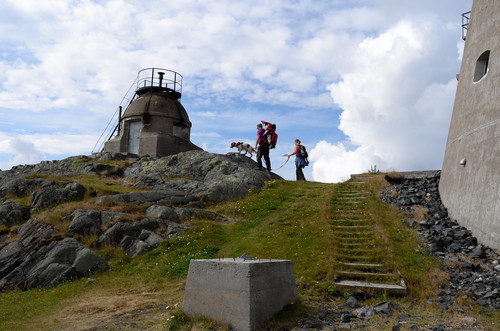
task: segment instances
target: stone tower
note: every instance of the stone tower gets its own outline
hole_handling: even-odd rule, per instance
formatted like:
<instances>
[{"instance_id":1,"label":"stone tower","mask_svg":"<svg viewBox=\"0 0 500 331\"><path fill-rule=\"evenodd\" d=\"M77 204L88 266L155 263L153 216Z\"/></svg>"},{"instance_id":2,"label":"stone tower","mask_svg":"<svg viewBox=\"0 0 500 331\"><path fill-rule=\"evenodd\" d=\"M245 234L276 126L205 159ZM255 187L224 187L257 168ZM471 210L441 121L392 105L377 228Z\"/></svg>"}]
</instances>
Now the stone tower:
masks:
<instances>
[{"instance_id":1,"label":"stone tower","mask_svg":"<svg viewBox=\"0 0 500 331\"><path fill-rule=\"evenodd\" d=\"M139 71L136 81L136 89L122 117L120 113L115 137L107 141L104 145L104 152L119 153L128 153L140 156L148 155L160 157L174 154L185 151L202 149L190 142L191 123L186 111L180 102L182 87L182 77L179 73L169 70L157 68L150 68Z\"/></svg>"},{"instance_id":2,"label":"stone tower","mask_svg":"<svg viewBox=\"0 0 500 331\"><path fill-rule=\"evenodd\" d=\"M495 249L500 249L500 76L500 0L474 0L466 29L465 45L448 137L439 188L442 200L452 218L456 219L460 224L470 229L479 241Z\"/></svg>"}]
</instances>

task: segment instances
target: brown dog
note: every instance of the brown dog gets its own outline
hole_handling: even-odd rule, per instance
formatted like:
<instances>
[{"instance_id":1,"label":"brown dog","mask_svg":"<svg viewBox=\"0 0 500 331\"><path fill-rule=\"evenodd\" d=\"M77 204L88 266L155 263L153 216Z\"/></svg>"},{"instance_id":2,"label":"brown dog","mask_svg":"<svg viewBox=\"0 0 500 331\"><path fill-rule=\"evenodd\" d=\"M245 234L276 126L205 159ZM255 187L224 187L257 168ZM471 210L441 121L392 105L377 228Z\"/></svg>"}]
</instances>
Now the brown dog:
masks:
<instances>
[{"instance_id":1,"label":"brown dog","mask_svg":"<svg viewBox=\"0 0 500 331\"><path fill-rule=\"evenodd\" d=\"M231 148L237 147L239 153L241 154L242 151L245 151L245 156L248 152L250 155L250 157L252 157L252 153L257 153L255 149L249 144L241 142L232 142L231 144Z\"/></svg>"}]
</instances>

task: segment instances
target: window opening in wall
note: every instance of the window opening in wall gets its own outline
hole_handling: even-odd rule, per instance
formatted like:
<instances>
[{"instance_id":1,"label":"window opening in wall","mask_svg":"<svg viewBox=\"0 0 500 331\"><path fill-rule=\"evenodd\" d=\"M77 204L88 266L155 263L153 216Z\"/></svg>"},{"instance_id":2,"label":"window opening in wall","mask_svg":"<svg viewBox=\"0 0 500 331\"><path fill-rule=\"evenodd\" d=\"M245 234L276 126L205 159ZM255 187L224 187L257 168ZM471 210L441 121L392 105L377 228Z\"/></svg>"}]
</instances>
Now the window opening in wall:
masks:
<instances>
[{"instance_id":1,"label":"window opening in wall","mask_svg":"<svg viewBox=\"0 0 500 331\"><path fill-rule=\"evenodd\" d=\"M488 69L488 65L490 53L489 49L488 51L486 51L481 54L476 62L476 65L474 75L474 82L477 82L483 78L486 74Z\"/></svg>"},{"instance_id":2,"label":"window opening in wall","mask_svg":"<svg viewBox=\"0 0 500 331\"><path fill-rule=\"evenodd\" d=\"M177 122L174 122L173 125L173 135L184 139L189 140L189 127Z\"/></svg>"}]
</instances>

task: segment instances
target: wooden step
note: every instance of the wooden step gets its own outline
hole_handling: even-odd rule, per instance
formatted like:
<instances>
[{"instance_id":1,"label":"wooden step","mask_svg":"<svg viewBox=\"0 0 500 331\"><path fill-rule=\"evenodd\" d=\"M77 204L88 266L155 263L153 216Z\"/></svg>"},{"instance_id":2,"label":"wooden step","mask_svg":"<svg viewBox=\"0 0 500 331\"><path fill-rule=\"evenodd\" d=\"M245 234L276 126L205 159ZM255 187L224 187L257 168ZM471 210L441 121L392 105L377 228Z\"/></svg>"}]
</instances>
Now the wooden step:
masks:
<instances>
[{"instance_id":1,"label":"wooden step","mask_svg":"<svg viewBox=\"0 0 500 331\"><path fill-rule=\"evenodd\" d=\"M360 239L362 238L363 239L367 240L373 238L374 234L373 233L363 232L350 232L342 231L338 231L334 233L336 234L335 235L340 238L340 240Z\"/></svg>"},{"instance_id":2,"label":"wooden step","mask_svg":"<svg viewBox=\"0 0 500 331\"><path fill-rule=\"evenodd\" d=\"M373 226L369 225L332 225L332 228L340 230L347 230L347 229L351 230L355 230L359 231L364 230L369 230L373 229Z\"/></svg>"},{"instance_id":3,"label":"wooden step","mask_svg":"<svg viewBox=\"0 0 500 331\"><path fill-rule=\"evenodd\" d=\"M358 263L344 263L342 262L339 264L343 265L357 267L366 267L375 268L382 267L385 265L381 264L376 264Z\"/></svg>"},{"instance_id":4,"label":"wooden step","mask_svg":"<svg viewBox=\"0 0 500 331\"><path fill-rule=\"evenodd\" d=\"M378 258L373 256L360 256L344 255L338 254L337 253L336 258L339 262L352 263L374 263L381 262L382 259L379 256Z\"/></svg>"},{"instance_id":5,"label":"wooden step","mask_svg":"<svg viewBox=\"0 0 500 331\"><path fill-rule=\"evenodd\" d=\"M405 282L401 279L400 284L388 284L374 283L359 281L353 281L345 280L333 283L334 286L342 288L352 289L369 290L373 290L379 292L397 295L407 295L407 287Z\"/></svg>"},{"instance_id":6,"label":"wooden step","mask_svg":"<svg viewBox=\"0 0 500 331\"><path fill-rule=\"evenodd\" d=\"M350 277L354 277L373 278L390 278L395 277L397 276L391 273L387 273L367 272L360 272L339 270L338 272L337 270L337 274Z\"/></svg>"},{"instance_id":7,"label":"wooden step","mask_svg":"<svg viewBox=\"0 0 500 331\"><path fill-rule=\"evenodd\" d=\"M367 220L331 220L330 223L333 226L368 226L373 227L372 222Z\"/></svg>"},{"instance_id":8,"label":"wooden step","mask_svg":"<svg viewBox=\"0 0 500 331\"><path fill-rule=\"evenodd\" d=\"M348 202L353 201L358 202L360 203L365 201L360 201L367 199L367 197L361 196L338 196L331 200L340 200L343 202Z\"/></svg>"}]
</instances>

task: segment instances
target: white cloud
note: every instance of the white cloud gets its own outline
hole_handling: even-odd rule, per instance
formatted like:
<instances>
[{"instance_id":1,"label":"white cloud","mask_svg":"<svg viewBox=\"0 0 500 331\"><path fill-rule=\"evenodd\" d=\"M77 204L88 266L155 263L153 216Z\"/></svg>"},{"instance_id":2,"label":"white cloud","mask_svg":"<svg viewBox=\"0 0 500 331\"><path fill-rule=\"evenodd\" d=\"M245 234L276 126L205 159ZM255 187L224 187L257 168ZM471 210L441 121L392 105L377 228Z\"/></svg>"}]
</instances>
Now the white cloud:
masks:
<instances>
[{"instance_id":1,"label":"white cloud","mask_svg":"<svg viewBox=\"0 0 500 331\"><path fill-rule=\"evenodd\" d=\"M6 0L0 5L0 51L0 146L4 146L7 139L33 143L0 150L0 161L2 165L16 155L33 155L25 159L35 163L36 155L42 159L90 152L94 141L93 134L102 130L140 69L150 67L162 67L180 72L184 78L182 102L188 112L193 125L191 133L194 143L212 152L228 152L227 142L232 140L253 141L255 124L262 119L278 123L280 149L299 137L311 147L323 140L323 153L317 153L318 171L333 152L349 157L355 170L357 155L360 169L364 171L373 163L412 167L417 161L406 154L407 164L399 163L395 153L403 153L411 144L422 145L416 137L429 141L437 138L433 130L447 118L438 105L445 105L453 88L451 80L458 71L458 65L450 75L450 66L455 65L460 16L455 9L466 3L468 7L469 0L451 0L408 2L392 0L360 0L238 1L224 0L212 1L112 0L108 1ZM343 108L340 124L342 132L336 129L339 112L332 99ZM294 178L293 167L280 170L287 179ZM427 108L434 110L429 121L423 117ZM315 180L331 181L325 172ZM392 143L386 132L390 132L400 143ZM411 127L418 123L426 132ZM405 125L411 139L403 135ZM340 145L346 134L350 140Z\"/></svg>"},{"instance_id":2,"label":"white cloud","mask_svg":"<svg viewBox=\"0 0 500 331\"><path fill-rule=\"evenodd\" d=\"M44 159L43 152L39 151L32 142L23 139L17 138L12 139L4 139L0 145L0 149L2 154L6 154L10 156L8 162L4 162L0 163L0 169L10 169L12 166L20 164L29 164L38 162Z\"/></svg>"},{"instance_id":3,"label":"white cloud","mask_svg":"<svg viewBox=\"0 0 500 331\"><path fill-rule=\"evenodd\" d=\"M0 163L0 170L10 169L13 165L24 164L30 164L37 163L42 160L50 160L73 155L89 154L97 137L92 135L51 134L36 134L11 136L0 134L0 159L3 159Z\"/></svg>"},{"instance_id":4,"label":"white cloud","mask_svg":"<svg viewBox=\"0 0 500 331\"><path fill-rule=\"evenodd\" d=\"M369 146L361 146L352 150L348 148L342 143L334 144L324 141L319 141L314 148L309 154L309 158L313 165L312 175L316 181L327 182L336 182L348 180L351 174L361 173L365 172L374 166L383 162Z\"/></svg>"},{"instance_id":5,"label":"white cloud","mask_svg":"<svg viewBox=\"0 0 500 331\"><path fill-rule=\"evenodd\" d=\"M440 27L439 22L431 21L418 22L406 19L399 22L385 32L374 38L368 38L361 42L352 59L352 70L343 74L340 81L329 86L334 101L343 109L339 127L349 138L354 147L347 147L342 143L333 144L324 142L318 143L312 152L314 180L332 182L344 180L349 174L366 171L374 165L380 170L396 169L401 171L431 169L440 169L456 84L450 73L452 67L448 66L448 77L443 83L443 64L441 60L445 54L452 56L454 49L449 42L444 44L436 35L447 33ZM328 170L336 167L337 171Z\"/></svg>"}]
</instances>

